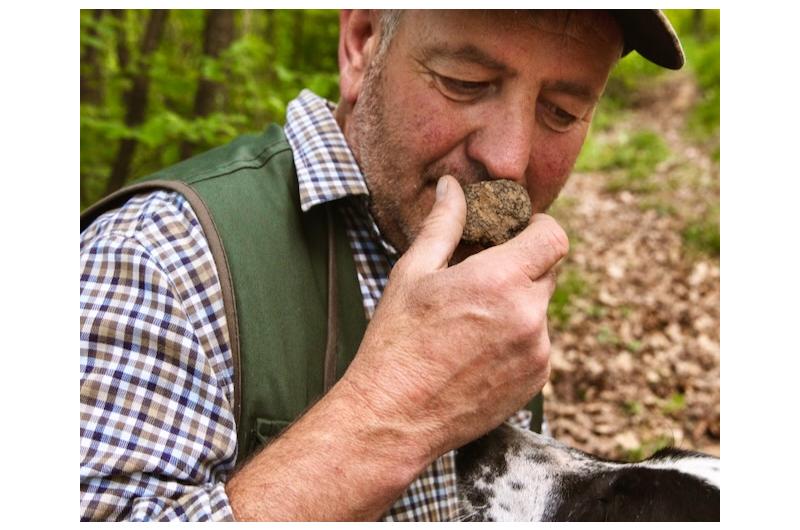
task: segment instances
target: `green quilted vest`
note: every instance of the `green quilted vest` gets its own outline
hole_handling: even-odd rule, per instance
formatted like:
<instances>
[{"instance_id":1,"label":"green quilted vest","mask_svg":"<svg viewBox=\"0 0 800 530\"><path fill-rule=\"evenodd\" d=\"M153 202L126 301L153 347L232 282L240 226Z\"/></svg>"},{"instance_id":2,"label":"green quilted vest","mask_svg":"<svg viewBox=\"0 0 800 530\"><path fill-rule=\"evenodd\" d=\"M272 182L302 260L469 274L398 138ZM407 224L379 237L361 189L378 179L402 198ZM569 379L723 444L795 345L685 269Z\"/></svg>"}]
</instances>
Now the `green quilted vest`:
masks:
<instances>
[{"instance_id":1,"label":"green quilted vest","mask_svg":"<svg viewBox=\"0 0 800 530\"><path fill-rule=\"evenodd\" d=\"M366 327L363 304L349 242L335 204L320 205L302 213L292 153L280 126L272 125L260 136L243 136L229 144L164 169L101 200L81 214L81 232L103 212L119 207L135 194L162 189L180 192L188 201L199 220L213 256L221 284L234 364L234 407L238 440L238 461L242 461L289 424L320 397L343 374L357 350ZM542 402L540 394L527 406L533 413L532 429L540 430Z\"/></svg>"}]
</instances>

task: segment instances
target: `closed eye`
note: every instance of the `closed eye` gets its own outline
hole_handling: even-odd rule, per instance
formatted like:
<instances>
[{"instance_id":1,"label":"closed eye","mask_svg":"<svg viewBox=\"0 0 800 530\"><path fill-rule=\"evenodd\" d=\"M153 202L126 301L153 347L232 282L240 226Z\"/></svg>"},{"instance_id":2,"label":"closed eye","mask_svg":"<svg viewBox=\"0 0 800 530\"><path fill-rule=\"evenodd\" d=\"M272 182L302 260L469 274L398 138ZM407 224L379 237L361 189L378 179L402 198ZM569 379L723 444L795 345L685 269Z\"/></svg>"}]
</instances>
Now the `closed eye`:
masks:
<instances>
[{"instance_id":1,"label":"closed eye","mask_svg":"<svg viewBox=\"0 0 800 530\"><path fill-rule=\"evenodd\" d=\"M577 122L578 117L566 111L560 107L548 101L539 100L538 104L540 108L540 116L544 123L552 129L558 132L567 132Z\"/></svg>"},{"instance_id":2,"label":"closed eye","mask_svg":"<svg viewBox=\"0 0 800 530\"><path fill-rule=\"evenodd\" d=\"M473 81L458 79L437 74L433 74L437 84L441 92L450 99L463 102L476 100L494 91L495 83L488 81Z\"/></svg>"}]
</instances>

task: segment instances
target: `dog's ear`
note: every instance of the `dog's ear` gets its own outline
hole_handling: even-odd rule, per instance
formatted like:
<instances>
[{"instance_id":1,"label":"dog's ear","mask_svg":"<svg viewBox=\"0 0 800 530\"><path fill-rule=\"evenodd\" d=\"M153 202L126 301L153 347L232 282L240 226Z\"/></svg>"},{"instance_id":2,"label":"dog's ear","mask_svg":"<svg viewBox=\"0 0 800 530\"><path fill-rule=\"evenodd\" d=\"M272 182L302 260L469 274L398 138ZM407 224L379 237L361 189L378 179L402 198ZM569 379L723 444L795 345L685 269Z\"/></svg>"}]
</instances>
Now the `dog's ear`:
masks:
<instances>
[{"instance_id":1,"label":"dog's ear","mask_svg":"<svg viewBox=\"0 0 800 530\"><path fill-rule=\"evenodd\" d=\"M631 467L598 474L589 479L574 480L567 484L565 499L556 515L556 520L586 521L719 521L719 490L692 476L673 470L660 470L637 467Z\"/></svg>"}]
</instances>

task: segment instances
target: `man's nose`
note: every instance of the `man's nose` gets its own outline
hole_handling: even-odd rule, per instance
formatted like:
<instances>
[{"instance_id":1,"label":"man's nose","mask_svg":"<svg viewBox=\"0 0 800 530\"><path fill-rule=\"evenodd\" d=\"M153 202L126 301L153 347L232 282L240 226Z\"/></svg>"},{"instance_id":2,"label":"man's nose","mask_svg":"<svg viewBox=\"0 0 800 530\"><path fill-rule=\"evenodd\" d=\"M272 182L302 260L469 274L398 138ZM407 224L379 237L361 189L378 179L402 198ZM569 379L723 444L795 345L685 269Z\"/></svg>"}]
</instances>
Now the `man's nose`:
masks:
<instances>
[{"instance_id":1,"label":"man's nose","mask_svg":"<svg viewBox=\"0 0 800 530\"><path fill-rule=\"evenodd\" d=\"M467 148L467 156L483 165L493 178L511 179L525 186L525 176L532 154L535 129L535 117L534 110L527 106L517 106L513 107L505 107L503 111L484 116L484 120L468 139Z\"/></svg>"}]
</instances>

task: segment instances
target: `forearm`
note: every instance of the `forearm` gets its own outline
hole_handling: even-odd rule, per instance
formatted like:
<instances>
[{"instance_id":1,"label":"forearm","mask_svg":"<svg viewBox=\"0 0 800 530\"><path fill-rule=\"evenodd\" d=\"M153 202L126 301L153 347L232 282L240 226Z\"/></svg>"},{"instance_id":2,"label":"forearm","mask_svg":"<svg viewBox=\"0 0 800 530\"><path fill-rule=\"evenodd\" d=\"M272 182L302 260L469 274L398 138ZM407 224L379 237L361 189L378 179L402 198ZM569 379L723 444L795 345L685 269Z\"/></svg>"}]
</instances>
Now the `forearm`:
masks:
<instances>
[{"instance_id":1,"label":"forearm","mask_svg":"<svg viewBox=\"0 0 800 530\"><path fill-rule=\"evenodd\" d=\"M407 439L407 434L366 408L346 382L341 382L284 433L236 472L226 484L226 490L236 520L303 521L337 520L342 521L377 520L435 457Z\"/></svg>"}]
</instances>

